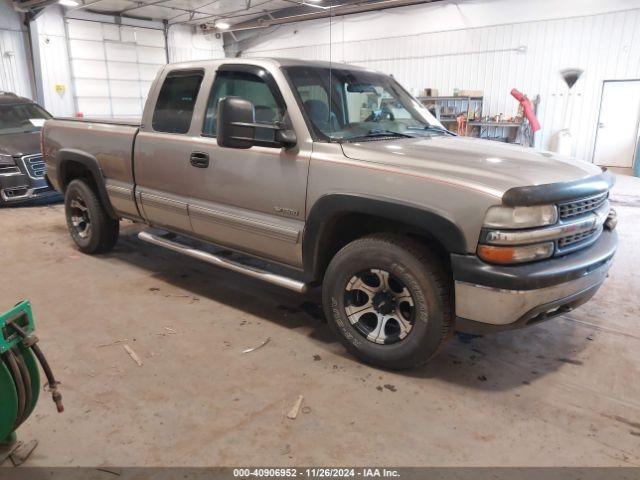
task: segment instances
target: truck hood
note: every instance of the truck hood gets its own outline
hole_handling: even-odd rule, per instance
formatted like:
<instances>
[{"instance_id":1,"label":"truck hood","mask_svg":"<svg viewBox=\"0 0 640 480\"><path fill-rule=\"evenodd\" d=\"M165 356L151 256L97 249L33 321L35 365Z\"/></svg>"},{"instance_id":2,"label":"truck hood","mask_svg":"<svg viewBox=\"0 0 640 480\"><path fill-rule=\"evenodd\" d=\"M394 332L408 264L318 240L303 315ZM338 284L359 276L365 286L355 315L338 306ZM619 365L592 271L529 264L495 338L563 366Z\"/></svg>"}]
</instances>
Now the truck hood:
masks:
<instances>
[{"instance_id":1,"label":"truck hood","mask_svg":"<svg viewBox=\"0 0 640 480\"><path fill-rule=\"evenodd\" d=\"M27 155L35 154L40 152L40 131L32 132L10 134L4 134L0 135L0 154L10 155L16 157Z\"/></svg>"},{"instance_id":2,"label":"truck hood","mask_svg":"<svg viewBox=\"0 0 640 480\"><path fill-rule=\"evenodd\" d=\"M549 152L543 152L515 145L466 137L435 136L431 137L410 139L405 138L382 141L368 141L342 144L344 155L351 159L378 163L394 167L405 172L477 188L499 197L510 188L573 181L599 174L602 169L592 164L558 156Z\"/></svg>"}]
</instances>

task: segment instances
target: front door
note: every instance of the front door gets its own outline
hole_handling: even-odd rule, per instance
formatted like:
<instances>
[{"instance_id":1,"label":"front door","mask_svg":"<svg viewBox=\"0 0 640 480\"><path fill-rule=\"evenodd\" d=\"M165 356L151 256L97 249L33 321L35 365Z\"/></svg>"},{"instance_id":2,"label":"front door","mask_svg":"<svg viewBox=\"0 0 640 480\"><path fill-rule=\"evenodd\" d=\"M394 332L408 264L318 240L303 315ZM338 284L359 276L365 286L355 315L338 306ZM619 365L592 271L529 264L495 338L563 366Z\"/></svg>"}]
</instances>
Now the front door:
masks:
<instances>
[{"instance_id":1,"label":"front door","mask_svg":"<svg viewBox=\"0 0 640 480\"><path fill-rule=\"evenodd\" d=\"M189 202L189 214L194 234L231 248L255 254L265 258L296 267L302 264L302 233L304 225L307 179L311 152L305 143L289 149L258 147L247 149L234 149L219 147L216 140L216 110L219 99L228 96L237 96L251 101L254 105L256 122L272 123L279 120L291 126L285 102L277 84L269 72L262 68L250 65L226 65L219 67L208 98L201 136L193 147L209 158L208 168L202 168L198 176L192 176L191 198Z\"/></svg>"},{"instance_id":2,"label":"front door","mask_svg":"<svg viewBox=\"0 0 640 480\"><path fill-rule=\"evenodd\" d=\"M640 80L636 81L608 81L604 82L600 113L594 155L594 161L597 165L632 168L636 149L638 142L638 127L640 119Z\"/></svg>"}]
</instances>

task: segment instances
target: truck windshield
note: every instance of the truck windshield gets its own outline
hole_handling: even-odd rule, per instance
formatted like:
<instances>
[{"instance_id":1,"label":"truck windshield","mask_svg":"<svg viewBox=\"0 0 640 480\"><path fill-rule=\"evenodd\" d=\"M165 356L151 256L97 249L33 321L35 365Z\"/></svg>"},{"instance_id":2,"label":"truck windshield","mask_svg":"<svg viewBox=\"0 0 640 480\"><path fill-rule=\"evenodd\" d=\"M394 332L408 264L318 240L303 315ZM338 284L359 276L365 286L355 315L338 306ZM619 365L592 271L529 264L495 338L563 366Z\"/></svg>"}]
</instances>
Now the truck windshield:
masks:
<instances>
[{"instance_id":1,"label":"truck windshield","mask_svg":"<svg viewBox=\"0 0 640 480\"><path fill-rule=\"evenodd\" d=\"M9 134L33 132L41 129L45 120L52 117L43 109L35 104L20 104L0 105L0 134Z\"/></svg>"},{"instance_id":2,"label":"truck windshield","mask_svg":"<svg viewBox=\"0 0 640 480\"><path fill-rule=\"evenodd\" d=\"M363 70L336 69L309 67L284 67L290 83L317 136L328 141L357 141L387 137L412 137L450 134L423 105L406 92L392 77Z\"/></svg>"}]
</instances>

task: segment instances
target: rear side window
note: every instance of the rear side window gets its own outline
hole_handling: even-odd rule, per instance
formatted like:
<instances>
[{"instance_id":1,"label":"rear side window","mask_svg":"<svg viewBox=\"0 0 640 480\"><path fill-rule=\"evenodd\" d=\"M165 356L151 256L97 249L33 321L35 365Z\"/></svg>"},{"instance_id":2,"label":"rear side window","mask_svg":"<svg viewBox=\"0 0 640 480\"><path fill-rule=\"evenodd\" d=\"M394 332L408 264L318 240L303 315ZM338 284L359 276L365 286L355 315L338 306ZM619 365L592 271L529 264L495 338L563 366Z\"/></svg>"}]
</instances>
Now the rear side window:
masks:
<instances>
[{"instance_id":1,"label":"rear side window","mask_svg":"<svg viewBox=\"0 0 640 480\"><path fill-rule=\"evenodd\" d=\"M170 73L165 79L159 94L152 121L153 130L160 132L183 134L188 132L191 122L194 107L203 77L203 71L176 71Z\"/></svg>"}]
</instances>

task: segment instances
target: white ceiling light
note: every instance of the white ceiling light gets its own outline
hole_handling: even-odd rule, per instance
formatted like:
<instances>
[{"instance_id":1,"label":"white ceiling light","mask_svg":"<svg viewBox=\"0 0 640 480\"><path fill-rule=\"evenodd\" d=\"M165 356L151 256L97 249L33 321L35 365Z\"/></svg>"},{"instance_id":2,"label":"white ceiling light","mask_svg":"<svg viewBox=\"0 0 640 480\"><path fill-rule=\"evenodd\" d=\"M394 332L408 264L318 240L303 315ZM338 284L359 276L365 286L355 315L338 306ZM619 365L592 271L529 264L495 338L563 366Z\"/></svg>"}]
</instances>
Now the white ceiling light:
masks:
<instances>
[{"instance_id":1,"label":"white ceiling light","mask_svg":"<svg viewBox=\"0 0 640 480\"><path fill-rule=\"evenodd\" d=\"M74 0L58 0L58 3L61 5L70 7L74 7L79 5L79 2L78 2Z\"/></svg>"},{"instance_id":2,"label":"white ceiling light","mask_svg":"<svg viewBox=\"0 0 640 480\"><path fill-rule=\"evenodd\" d=\"M229 23L225 22L216 22L215 25L216 28L221 30L225 30L229 29L231 25Z\"/></svg>"},{"instance_id":3,"label":"white ceiling light","mask_svg":"<svg viewBox=\"0 0 640 480\"><path fill-rule=\"evenodd\" d=\"M321 5L318 4L324 0L303 0L303 5L310 7L316 8L323 9L323 10L330 9L330 7Z\"/></svg>"}]
</instances>

